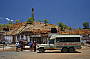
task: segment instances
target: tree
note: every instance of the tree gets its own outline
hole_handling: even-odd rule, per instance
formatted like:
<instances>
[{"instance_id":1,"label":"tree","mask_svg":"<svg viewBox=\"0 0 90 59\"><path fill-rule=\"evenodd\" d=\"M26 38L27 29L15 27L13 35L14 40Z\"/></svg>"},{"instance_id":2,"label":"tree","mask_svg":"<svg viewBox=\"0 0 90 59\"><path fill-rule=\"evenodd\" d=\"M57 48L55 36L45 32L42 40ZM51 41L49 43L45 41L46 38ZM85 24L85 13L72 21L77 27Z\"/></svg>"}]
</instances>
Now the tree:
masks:
<instances>
[{"instance_id":1,"label":"tree","mask_svg":"<svg viewBox=\"0 0 90 59\"><path fill-rule=\"evenodd\" d=\"M12 21L8 21L8 24L13 24L13 22Z\"/></svg>"},{"instance_id":2,"label":"tree","mask_svg":"<svg viewBox=\"0 0 90 59\"><path fill-rule=\"evenodd\" d=\"M16 23L20 22L20 20L15 20L15 24Z\"/></svg>"},{"instance_id":3,"label":"tree","mask_svg":"<svg viewBox=\"0 0 90 59\"><path fill-rule=\"evenodd\" d=\"M0 24L0 27L5 27L9 28L13 25L9 24Z\"/></svg>"},{"instance_id":4,"label":"tree","mask_svg":"<svg viewBox=\"0 0 90 59\"><path fill-rule=\"evenodd\" d=\"M33 24L34 20L31 16L29 19L28 17L27 23L29 24Z\"/></svg>"},{"instance_id":5,"label":"tree","mask_svg":"<svg viewBox=\"0 0 90 59\"><path fill-rule=\"evenodd\" d=\"M67 29L71 30L72 28L61 22L60 22L56 24L58 24L58 25L61 29L61 31L65 31L63 30Z\"/></svg>"},{"instance_id":6,"label":"tree","mask_svg":"<svg viewBox=\"0 0 90 59\"><path fill-rule=\"evenodd\" d=\"M15 20L8 20L8 24L13 24L14 22L13 21Z\"/></svg>"},{"instance_id":7,"label":"tree","mask_svg":"<svg viewBox=\"0 0 90 59\"><path fill-rule=\"evenodd\" d=\"M73 28L68 26L65 28L71 30Z\"/></svg>"},{"instance_id":8,"label":"tree","mask_svg":"<svg viewBox=\"0 0 90 59\"><path fill-rule=\"evenodd\" d=\"M81 30L83 28L78 27L77 29Z\"/></svg>"},{"instance_id":9,"label":"tree","mask_svg":"<svg viewBox=\"0 0 90 59\"><path fill-rule=\"evenodd\" d=\"M43 21L39 19L38 22L42 22Z\"/></svg>"},{"instance_id":10,"label":"tree","mask_svg":"<svg viewBox=\"0 0 90 59\"><path fill-rule=\"evenodd\" d=\"M58 24L58 25L61 29L61 31L64 31L64 25L65 27L64 23L60 22L56 24Z\"/></svg>"},{"instance_id":11,"label":"tree","mask_svg":"<svg viewBox=\"0 0 90 59\"><path fill-rule=\"evenodd\" d=\"M48 19L44 19L45 27L48 23Z\"/></svg>"},{"instance_id":12,"label":"tree","mask_svg":"<svg viewBox=\"0 0 90 59\"><path fill-rule=\"evenodd\" d=\"M89 29L89 22L83 22L83 29Z\"/></svg>"}]
</instances>

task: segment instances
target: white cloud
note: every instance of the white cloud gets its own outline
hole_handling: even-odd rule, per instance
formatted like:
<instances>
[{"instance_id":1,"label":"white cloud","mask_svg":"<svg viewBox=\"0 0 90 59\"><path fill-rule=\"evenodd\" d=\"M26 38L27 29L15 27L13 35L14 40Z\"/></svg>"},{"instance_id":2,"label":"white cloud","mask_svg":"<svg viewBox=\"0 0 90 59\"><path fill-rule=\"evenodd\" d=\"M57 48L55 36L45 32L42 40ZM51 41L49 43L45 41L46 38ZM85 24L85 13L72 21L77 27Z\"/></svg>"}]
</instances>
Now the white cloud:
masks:
<instances>
[{"instance_id":1,"label":"white cloud","mask_svg":"<svg viewBox=\"0 0 90 59\"><path fill-rule=\"evenodd\" d=\"M4 18L9 21L11 20L8 18Z\"/></svg>"},{"instance_id":2,"label":"white cloud","mask_svg":"<svg viewBox=\"0 0 90 59\"><path fill-rule=\"evenodd\" d=\"M10 20L13 22L15 20Z\"/></svg>"}]
</instances>

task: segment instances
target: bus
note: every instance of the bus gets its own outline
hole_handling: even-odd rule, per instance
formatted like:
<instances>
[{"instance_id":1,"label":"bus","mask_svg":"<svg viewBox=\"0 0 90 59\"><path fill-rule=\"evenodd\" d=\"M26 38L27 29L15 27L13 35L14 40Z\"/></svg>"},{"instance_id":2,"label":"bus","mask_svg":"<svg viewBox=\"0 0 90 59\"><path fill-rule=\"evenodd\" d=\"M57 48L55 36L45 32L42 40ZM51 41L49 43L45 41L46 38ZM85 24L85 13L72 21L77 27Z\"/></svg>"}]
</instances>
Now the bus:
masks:
<instances>
[{"instance_id":1,"label":"bus","mask_svg":"<svg viewBox=\"0 0 90 59\"><path fill-rule=\"evenodd\" d=\"M38 44L37 46L37 50L40 52L45 52L45 50L61 50L61 52L75 52L76 49L81 49L81 35L52 35L48 41L48 43L46 44Z\"/></svg>"}]
</instances>

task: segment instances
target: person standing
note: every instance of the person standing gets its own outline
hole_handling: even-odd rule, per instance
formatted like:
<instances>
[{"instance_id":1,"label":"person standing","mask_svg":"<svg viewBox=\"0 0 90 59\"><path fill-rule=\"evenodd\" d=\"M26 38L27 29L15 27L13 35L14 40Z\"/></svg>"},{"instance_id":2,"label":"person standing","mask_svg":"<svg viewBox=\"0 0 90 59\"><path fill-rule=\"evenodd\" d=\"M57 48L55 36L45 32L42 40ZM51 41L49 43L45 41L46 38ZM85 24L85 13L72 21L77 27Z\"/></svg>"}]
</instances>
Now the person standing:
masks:
<instances>
[{"instance_id":1,"label":"person standing","mask_svg":"<svg viewBox=\"0 0 90 59\"><path fill-rule=\"evenodd\" d=\"M18 53L18 48L20 48L20 46L19 42L16 42L16 50Z\"/></svg>"},{"instance_id":2,"label":"person standing","mask_svg":"<svg viewBox=\"0 0 90 59\"><path fill-rule=\"evenodd\" d=\"M31 52L33 48L33 42L29 42L28 44L30 47Z\"/></svg>"},{"instance_id":3,"label":"person standing","mask_svg":"<svg viewBox=\"0 0 90 59\"><path fill-rule=\"evenodd\" d=\"M34 52L36 52L36 41L34 41L33 44Z\"/></svg>"},{"instance_id":4,"label":"person standing","mask_svg":"<svg viewBox=\"0 0 90 59\"><path fill-rule=\"evenodd\" d=\"M22 52L23 50L23 41L19 41L21 49Z\"/></svg>"}]
</instances>

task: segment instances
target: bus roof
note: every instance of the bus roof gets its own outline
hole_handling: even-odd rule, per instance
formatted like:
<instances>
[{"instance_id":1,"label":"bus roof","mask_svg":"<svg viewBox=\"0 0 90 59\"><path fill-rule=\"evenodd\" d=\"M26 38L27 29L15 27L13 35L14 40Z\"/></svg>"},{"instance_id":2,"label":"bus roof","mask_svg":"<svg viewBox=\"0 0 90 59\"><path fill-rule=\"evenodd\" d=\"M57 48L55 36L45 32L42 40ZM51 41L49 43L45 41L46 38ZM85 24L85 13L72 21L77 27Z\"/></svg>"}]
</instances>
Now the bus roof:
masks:
<instances>
[{"instance_id":1,"label":"bus roof","mask_svg":"<svg viewBox=\"0 0 90 59\"><path fill-rule=\"evenodd\" d=\"M81 37L81 35L52 35L50 39L55 39L57 37Z\"/></svg>"}]
</instances>

